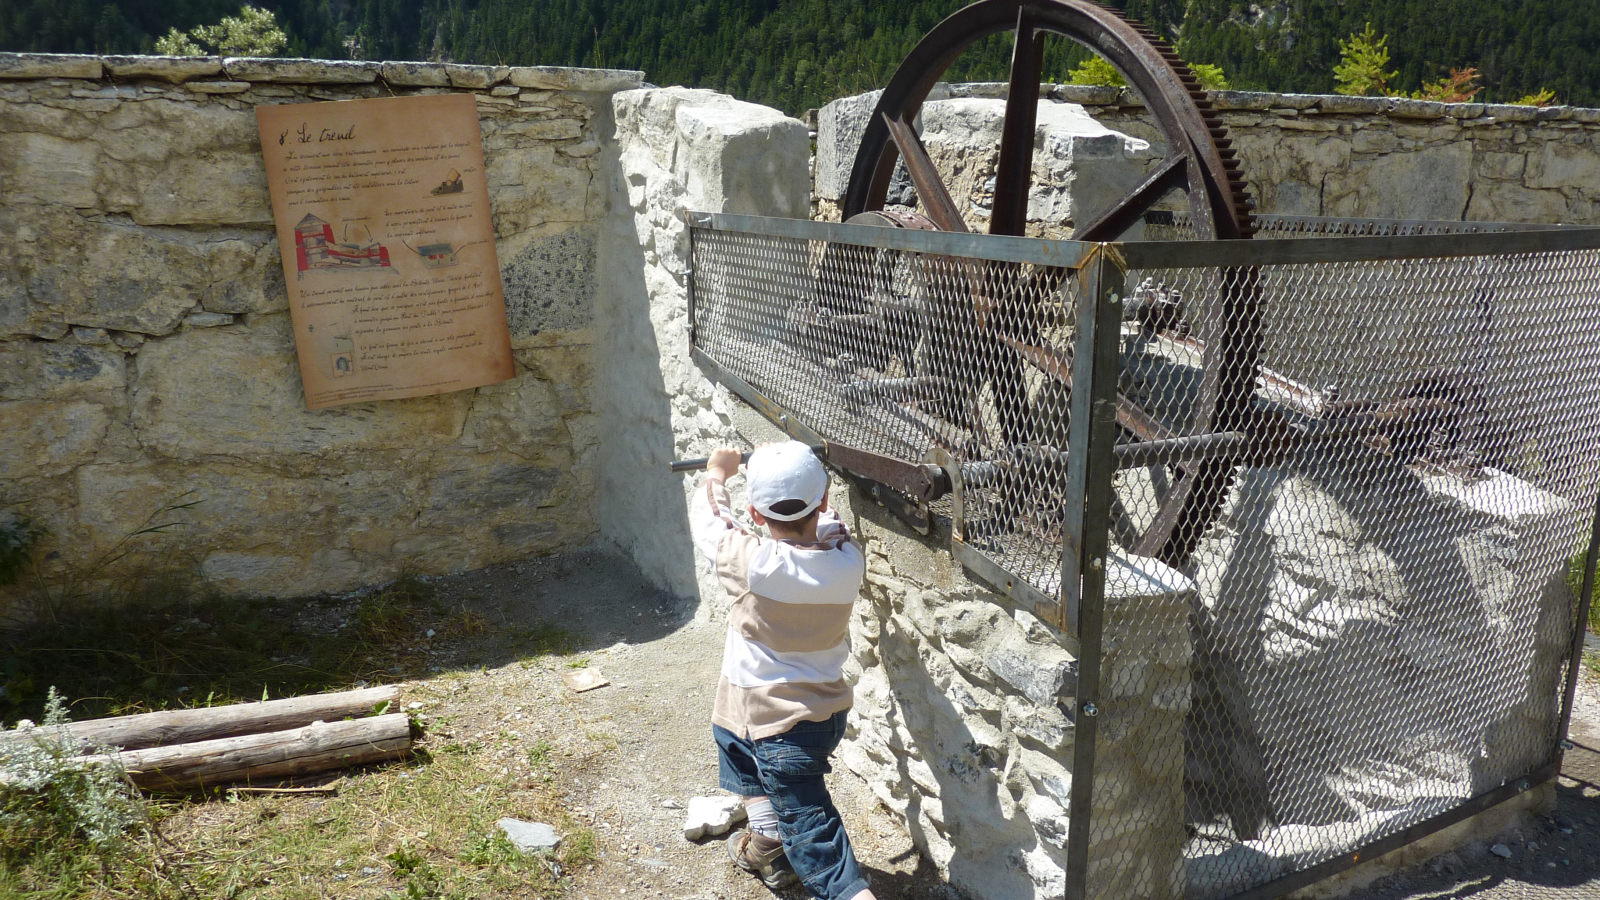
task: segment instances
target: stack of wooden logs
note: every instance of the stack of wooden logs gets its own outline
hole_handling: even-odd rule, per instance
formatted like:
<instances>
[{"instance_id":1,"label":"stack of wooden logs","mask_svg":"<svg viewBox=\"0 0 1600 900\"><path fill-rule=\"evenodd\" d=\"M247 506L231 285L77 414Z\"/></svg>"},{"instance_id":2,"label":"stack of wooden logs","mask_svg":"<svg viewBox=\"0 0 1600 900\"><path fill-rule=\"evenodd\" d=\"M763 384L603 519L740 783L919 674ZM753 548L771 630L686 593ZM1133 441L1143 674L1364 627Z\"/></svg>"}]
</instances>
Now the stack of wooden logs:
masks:
<instances>
[{"instance_id":1,"label":"stack of wooden logs","mask_svg":"<svg viewBox=\"0 0 1600 900\"><path fill-rule=\"evenodd\" d=\"M411 750L412 736L408 716L401 712L374 714L394 701L398 690L391 686L220 707L186 709L76 722L58 728L0 732L0 752L11 742L30 740L65 741L67 752L79 754L85 763L110 763L112 754L138 788L155 791L183 791L239 783L280 782L327 771L402 757Z\"/></svg>"}]
</instances>

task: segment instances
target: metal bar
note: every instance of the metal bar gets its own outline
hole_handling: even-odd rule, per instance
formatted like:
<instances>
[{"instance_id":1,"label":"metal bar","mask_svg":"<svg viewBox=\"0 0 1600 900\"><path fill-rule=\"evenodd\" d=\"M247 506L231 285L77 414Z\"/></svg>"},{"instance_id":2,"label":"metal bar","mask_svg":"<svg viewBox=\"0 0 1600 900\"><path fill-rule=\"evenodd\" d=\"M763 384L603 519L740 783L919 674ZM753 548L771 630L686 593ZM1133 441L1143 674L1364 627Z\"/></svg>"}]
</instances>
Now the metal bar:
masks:
<instances>
[{"instance_id":1,"label":"metal bar","mask_svg":"<svg viewBox=\"0 0 1600 900\"><path fill-rule=\"evenodd\" d=\"M669 465L669 471L676 473L705 470L709 462L709 457L704 458L692 458L672 461ZM741 465L749 462L751 452L747 451L740 454Z\"/></svg>"},{"instance_id":2,"label":"metal bar","mask_svg":"<svg viewBox=\"0 0 1600 900\"><path fill-rule=\"evenodd\" d=\"M1027 4L1019 4L1014 31L1014 43L1002 131L998 155L989 232L994 235L1025 235L1026 217L1032 171L1037 111L1039 101L1036 86L1040 81L1043 52L1044 32L1037 32L1029 18Z\"/></svg>"},{"instance_id":3,"label":"metal bar","mask_svg":"<svg viewBox=\"0 0 1600 900\"><path fill-rule=\"evenodd\" d=\"M1586 225L1419 219L1395 219L1267 214L1257 214L1255 218L1259 231L1278 230L1275 226L1303 226L1306 232L1336 228L1371 228L1398 231L1425 229L1436 229L1443 233L1461 234L1582 229L1595 227ZM1187 211L1159 210L1145 213L1146 224L1186 227L1190 225Z\"/></svg>"},{"instance_id":4,"label":"metal bar","mask_svg":"<svg viewBox=\"0 0 1600 900\"><path fill-rule=\"evenodd\" d=\"M982 581L1019 603L1044 621L1049 621L1059 606L1058 600L1035 587L1025 579L1006 571L968 543L958 534L952 533L951 552L954 559Z\"/></svg>"},{"instance_id":5,"label":"metal bar","mask_svg":"<svg viewBox=\"0 0 1600 900\"><path fill-rule=\"evenodd\" d=\"M1600 227L1502 233L1309 238L1302 239L1133 242L1119 245L1130 269L1165 268L1215 268L1400 259L1426 259L1471 256L1493 256L1600 249Z\"/></svg>"},{"instance_id":6,"label":"metal bar","mask_svg":"<svg viewBox=\"0 0 1600 900\"><path fill-rule=\"evenodd\" d=\"M1165 159L1135 188L1096 218L1074 233L1073 239L1089 241L1114 240L1125 232L1155 203L1176 186L1187 183L1187 155L1175 153Z\"/></svg>"},{"instance_id":7,"label":"metal bar","mask_svg":"<svg viewBox=\"0 0 1600 900\"><path fill-rule=\"evenodd\" d=\"M697 347L691 347L691 359L701 366L713 380L720 381L736 394L791 436L811 446L825 445L825 441L820 435L794 418L787 410L767 399L746 382L729 372Z\"/></svg>"},{"instance_id":8,"label":"metal bar","mask_svg":"<svg viewBox=\"0 0 1600 900\"><path fill-rule=\"evenodd\" d=\"M924 211L940 228L948 232L965 233L969 230L916 132L906 122L892 119L884 112L883 117L892 138L904 161Z\"/></svg>"},{"instance_id":9,"label":"metal bar","mask_svg":"<svg viewBox=\"0 0 1600 900\"><path fill-rule=\"evenodd\" d=\"M1360 848L1257 887L1232 896L1228 900L1274 900L1351 868L1363 861L1371 860L1449 827L1526 792L1533 787L1555 778L1559 773L1559 766L1551 762L1521 779L1514 780L1396 833L1369 843Z\"/></svg>"},{"instance_id":10,"label":"metal bar","mask_svg":"<svg viewBox=\"0 0 1600 900\"><path fill-rule=\"evenodd\" d=\"M1077 615L1066 614L1062 626L1076 634L1080 645L1069 829L1067 846L1065 899L1084 900L1087 894L1093 805L1106 560L1111 523L1121 318L1125 270L1115 245L1106 245L1084 272L1089 277L1080 294L1076 375L1068 446L1083 449L1070 455L1064 534L1076 532L1064 542L1062 587L1063 605L1070 592L1068 577L1076 575Z\"/></svg>"},{"instance_id":11,"label":"metal bar","mask_svg":"<svg viewBox=\"0 0 1600 900\"><path fill-rule=\"evenodd\" d=\"M695 228L772 236L802 240L813 240L937 255L1072 268L1078 268L1092 245L1081 242L979 234L919 230L718 213L685 212L686 220Z\"/></svg>"},{"instance_id":12,"label":"metal bar","mask_svg":"<svg viewBox=\"0 0 1600 900\"><path fill-rule=\"evenodd\" d=\"M1567 740L1574 706L1576 685L1580 670L1583 665L1583 652L1589 612L1591 608L1596 577L1597 557L1600 553L1600 497L1597 497L1596 506L1590 541L1586 557L1571 651L1564 689L1562 710L1557 736L1558 742L1554 759L1559 764L1564 756L1560 746Z\"/></svg>"},{"instance_id":13,"label":"metal bar","mask_svg":"<svg viewBox=\"0 0 1600 900\"><path fill-rule=\"evenodd\" d=\"M696 245L694 229L688 227L687 231L689 268L683 273L686 293L687 331L689 343L693 346L697 338L696 325L696 312L697 300L695 287L696 283L695 273Z\"/></svg>"},{"instance_id":14,"label":"metal bar","mask_svg":"<svg viewBox=\"0 0 1600 900\"><path fill-rule=\"evenodd\" d=\"M1245 433L1234 431L1162 440L1134 442L1116 445L1114 452L1117 469L1123 469L1239 455L1246 451L1249 438Z\"/></svg>"}]
</instances>

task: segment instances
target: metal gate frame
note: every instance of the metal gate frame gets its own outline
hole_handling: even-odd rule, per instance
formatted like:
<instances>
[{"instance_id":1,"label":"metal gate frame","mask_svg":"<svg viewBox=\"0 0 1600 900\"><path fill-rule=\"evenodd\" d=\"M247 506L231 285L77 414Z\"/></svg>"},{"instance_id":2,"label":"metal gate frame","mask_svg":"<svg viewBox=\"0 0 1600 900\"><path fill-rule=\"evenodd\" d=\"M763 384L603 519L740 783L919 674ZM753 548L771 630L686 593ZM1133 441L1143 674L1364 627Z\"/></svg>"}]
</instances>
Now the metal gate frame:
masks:
<instances>
[{"instance_id":1,"label":"metal gate frame","mask_svg":"<svg viewBox=\"0 0 1600 900\"><path fill-rule=\"evenodd\" d=\"M962 539L962 472L945 460L951 488L951 554L972 574L1080 641L1075 747L1066 873L1066 900L1086 898L1096 757L1096 727L1101 688L1102 639L1113 476L1121 454L1116 444L1119 335L1128 270L1232 267L1249 271L1257 266L1519 254L1600 249L1600 228L1511 224L1260 217L1264 232L1379 235L1235 241L1184 241L1093 243L927 231L702 212L684 212L689 234L688 328L693 360L794 438L817 446L830 447L828 439L727 369L698 346L696 328L696 236L709 232L725 232L1070 269L1079 284L1068 460L1060 594L1051 596L1008 572ZM1588 613L1592 605L1600 546L1600 500L1597 496L1565 676L1556 744L1544 765L1432 817L1327 860L1234 895L1230 900L1272 900L1413 842L1513 798L1558 776L1566 749ZM860 466L840 471L886 505L904 507L907 501L883 484L861 478Z\"/></svg>"}]
</instances>

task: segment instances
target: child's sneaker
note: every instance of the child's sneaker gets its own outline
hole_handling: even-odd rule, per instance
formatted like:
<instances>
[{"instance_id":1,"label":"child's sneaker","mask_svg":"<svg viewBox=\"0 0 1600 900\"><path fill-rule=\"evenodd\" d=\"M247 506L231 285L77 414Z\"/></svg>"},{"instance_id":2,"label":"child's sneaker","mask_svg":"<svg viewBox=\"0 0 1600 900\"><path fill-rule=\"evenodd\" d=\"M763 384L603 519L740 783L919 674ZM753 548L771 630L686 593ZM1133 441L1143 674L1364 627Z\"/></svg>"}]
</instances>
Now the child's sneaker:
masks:
<instances>
[{"instance_id":1,"label":"child's sneaker","mask_svg":"<svg viewBox=\"0 0 1600 900\"><path fill-rule=\"evenodd\" d=\"M730 858L738 867L757 876L770 889L778 889L797 883L798 877L787 860L781 841L746 829L741 829L731 834L726 843L727 851Z\"/></svg>"}]
</instances>

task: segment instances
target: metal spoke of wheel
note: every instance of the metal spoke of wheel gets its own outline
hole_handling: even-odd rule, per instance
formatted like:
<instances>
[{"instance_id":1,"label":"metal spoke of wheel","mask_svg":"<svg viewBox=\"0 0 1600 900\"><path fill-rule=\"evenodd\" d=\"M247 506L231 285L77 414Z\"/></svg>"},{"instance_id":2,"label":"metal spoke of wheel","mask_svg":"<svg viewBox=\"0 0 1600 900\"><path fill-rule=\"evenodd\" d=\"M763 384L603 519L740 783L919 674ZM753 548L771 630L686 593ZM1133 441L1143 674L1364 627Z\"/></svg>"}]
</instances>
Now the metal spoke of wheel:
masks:
<instances>
[{"instance_id":1,"label":"metal spoke of wheel","mask_svg":"<svg viewBox=\"0 0 1600 900\"><path fill-rule=\"evenodd\" d=\"M884 119L892 139L901 156L905 160L907 169L925 212L942 230L954 232L968 232L968 228L917 134L905 121L885 115Z\"/></svg>"},{"instance_id":2,"label":"metal spoke of wheel","mask_svg":"<svg viewBox=\"0 0 1600 900\"><path fill-rule=\"evenodd\" d=\"M1113 240L1131 227L1157 202L1172 189L1188 185L1188 156L1169 152L1168 156L1134 189L1090 222L1076 229L1072 240L1087 241Z\"/></svg>"},{"instance_id":3,"label":"metal spoke of wheel","mask_svg":"<svg viewBox=\"0 0 1600 900\"><path fill-rule=\"evenodd\" d=\"M1018 8L1003 130L999 151L993 205L989 228L990 234L1024 236L1032 169L1032 162L1045 32L1035 30L1028 14L1028 7Z\"/></svg>"}]
</instances>

